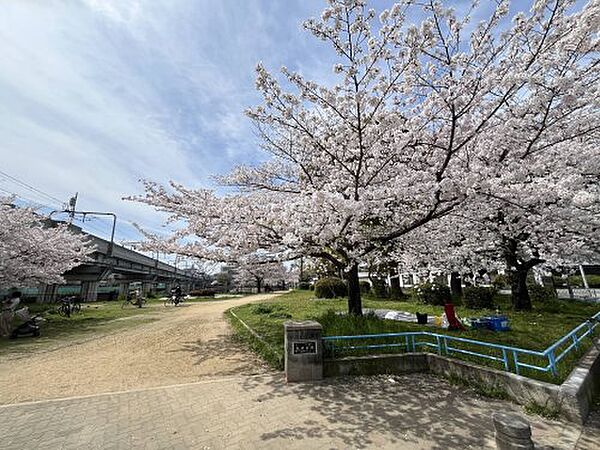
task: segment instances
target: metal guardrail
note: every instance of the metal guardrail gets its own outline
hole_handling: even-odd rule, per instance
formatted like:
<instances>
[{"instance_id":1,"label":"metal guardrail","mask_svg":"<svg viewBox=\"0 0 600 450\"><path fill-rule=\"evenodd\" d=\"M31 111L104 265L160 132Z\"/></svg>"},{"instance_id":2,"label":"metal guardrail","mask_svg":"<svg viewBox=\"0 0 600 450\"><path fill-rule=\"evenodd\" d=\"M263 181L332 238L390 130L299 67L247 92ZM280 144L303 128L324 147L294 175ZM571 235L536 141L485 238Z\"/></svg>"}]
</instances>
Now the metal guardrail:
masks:
<instances>
[{"instance_id":1,"label":"metal guardrail","mask_svg":"<svg viewBox=\"0 0 600 450\"><path fill-rule=\"evenodd\" d=\"M526 368L544 372L549 372L554 376L558 376L557 364L569 354L573 349L577 350L581 341L588 336L592 334L600 322L600 311L581 324L543 351L536 351L486 342L470 339L451 336L430 332L410 332L346 336L331 336L323 337L324 345L327 352L335 358L336 352L344 352L350 350L365 350L391 348L398 348L403 349L407 352L416 352L419 347L427 347L436 349L438 354L450 356L459 353L482 358L502 363L506 371L513 369L515 373L520 374L520 368ZM392 343L348 345L336 345L340 341L348 341L373 340L375 339L392 339ZM472 347L481 347L494 350L495 354L480 353L471 349L459 348L459 344L467 344ZM536 365L525 362L518 357L527 355L535 357L548 363L543 365ZM426 337L433 339L427 340L421 340ZM567 344L566 348L560 349Z\"/></svg>"}]
</instances>

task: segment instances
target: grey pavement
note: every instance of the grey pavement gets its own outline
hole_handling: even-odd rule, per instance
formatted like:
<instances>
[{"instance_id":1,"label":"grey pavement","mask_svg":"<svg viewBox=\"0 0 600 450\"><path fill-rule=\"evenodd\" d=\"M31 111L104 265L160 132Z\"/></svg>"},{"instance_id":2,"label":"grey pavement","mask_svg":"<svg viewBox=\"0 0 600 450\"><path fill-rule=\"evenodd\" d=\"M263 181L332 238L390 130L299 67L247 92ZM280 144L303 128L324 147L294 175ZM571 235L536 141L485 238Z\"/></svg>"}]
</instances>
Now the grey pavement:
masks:
<instances>
[{"instance_id":1,"label":"grey pavement","mask_svg":"<svg viewBox=\"0 0 600 450\"><path fill-rule=\"evenodd\" d=\"M285 384L282 375L228 377L188 384L0 406L0 449L205 449L301 449L393 448L398 449L495 449L491 416L494 411L521 411L515 404L483 398L429 375L383 376L339 379L313 384ZM537 417L528 417L532 424L534 442L543 448L572 449L580 435L579 428L571 424L547 421Z\"/></svg>"}]
</instances>

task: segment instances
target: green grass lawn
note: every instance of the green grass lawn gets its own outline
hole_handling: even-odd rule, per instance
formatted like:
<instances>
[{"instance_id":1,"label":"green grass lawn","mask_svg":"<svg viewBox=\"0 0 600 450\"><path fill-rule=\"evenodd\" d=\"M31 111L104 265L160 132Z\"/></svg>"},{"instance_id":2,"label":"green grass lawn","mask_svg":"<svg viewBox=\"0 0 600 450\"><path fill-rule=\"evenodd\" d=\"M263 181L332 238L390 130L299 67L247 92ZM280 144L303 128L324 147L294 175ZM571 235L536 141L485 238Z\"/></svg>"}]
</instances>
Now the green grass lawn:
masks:
<instances>
[{"instance_id":1,"label":"green grass lawn","mask_svg":"<svg viewBox=\"0 0 600 450\"><path fill-rule=\"evenodd\" d=\"M57 307L51 304L31 304L27 305L32 314L42 314L45 320L41 325L41 338L22 337L14 340L4 338L0 338L0 354L33 350L51 344L83 337L98 331L108 331L150 321L157 320L156 314L150 313L167 313L171 309L162 307L162 300L149 300L145 307L139 308L129 305L122 309L120 301L110 301L83 303L81 312L72 314L70 318L63 317L52 311Z\"/></svg>"},{"instance_id":2,"label":"green grass lawn","mask_svg":"<svg viewBox=\"0 0 600 450\"><path fill-rule=\"evenodd\" d=\"M536 306L532 312L514 312L510 310L510 298L499 295L496 300L501 312L509 317L511 332L496 332L485 330L449 331L429 326L381 319L367 316L362 318L343 317L331 312L347 311L346 299L316 300L312 291L293 291L270 301L233 308L233 312L264 338L266 344L258 342L235 319L231 321L238 334L246 338L263 357L276 367L282 367L283 337L283 323L287 320L318 320L323 326L325 336L388 333L414 331L428 331L506 345L526 349L542 351L582 322L600 310L600 306L578 302L557 301L552 308ZM367 296L363 301L363 308L384 309L426 313L440 316L443 312L443 307L426 305L410 301L399 301L375 299ZM559 365L559 376L554 378L547 374L532 370L522 369L522 375L553 382L562 382L572 369L575 362L591 344L589 338L579 351L564 359ZM456 305L456 312L462 317L477 317L494 314L495 310L472 310ZM461 358L499 368L503 367L498 363L461 354ZM534 362L540 365L544 362L532 358L519 358L524 362ZM456 345L466 350L472 349L467 345Z\"/></svg>"}]
</instances>

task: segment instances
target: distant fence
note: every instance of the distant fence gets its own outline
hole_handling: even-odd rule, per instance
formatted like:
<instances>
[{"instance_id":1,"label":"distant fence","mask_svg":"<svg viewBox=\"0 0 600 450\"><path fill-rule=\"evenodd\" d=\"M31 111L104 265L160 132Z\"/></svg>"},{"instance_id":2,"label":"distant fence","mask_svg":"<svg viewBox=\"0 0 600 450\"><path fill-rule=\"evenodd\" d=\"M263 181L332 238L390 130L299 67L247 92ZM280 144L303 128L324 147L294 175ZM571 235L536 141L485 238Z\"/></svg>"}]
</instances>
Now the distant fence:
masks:
<instances>
[{"instance_id":1,"label":"distant fence","mask_svg":"<svg viewBox=\"0 0 600 450\"><path fill-rule=\"evenodd\" d=\"M595 299L600 301L600 289L587 289L577 288L572 290L572 297L578 299ZM571 294L568 289L557 289L557 293L558 297L563 299L567 299L571 298Z\"/></svg>"},{"instance_id":2,"label":"distant fence","mask_svg":"<svg viewBox=\"0 0 600 450\"><path fill-rule=\"evenodd\" d=\"M581 341L585 338L592 335L600 322L600 312L581 324L543 351L536 351L469 339L428 332L412 332L346 336L328 336L323 338L326 357L334 358L354 353L367 354L375 350L383 350L415 352L423 348L435 349L439 355L454 356L462 354L493 361L500 363L506 371L513 371L519 375L521 367L543 372L549 372L554 376L558 375L557 364L573 351L579 349Z\"/></svg>"}]
</instances>

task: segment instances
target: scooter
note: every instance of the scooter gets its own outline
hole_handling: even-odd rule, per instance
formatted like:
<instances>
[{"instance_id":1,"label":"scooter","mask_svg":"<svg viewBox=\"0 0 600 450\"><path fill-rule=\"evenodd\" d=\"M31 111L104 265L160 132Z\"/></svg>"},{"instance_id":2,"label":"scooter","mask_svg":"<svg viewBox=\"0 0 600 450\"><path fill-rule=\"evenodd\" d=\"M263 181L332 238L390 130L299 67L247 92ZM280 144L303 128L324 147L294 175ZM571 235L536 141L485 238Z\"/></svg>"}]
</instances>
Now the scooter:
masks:
<instances>
[{"instance_id":1,"label":"scooter","mask_svg":"<svg viewBox=\"0 0 600 450\"><path fill-rule=\"evenodd\" d=\"M40 324L44 320L40 315L35 315L14 329L10 335L10 339L15 339L22 336L26 336L30 335L34 337L38 337L41 335Z\"/></svg>"}]
</instances>

